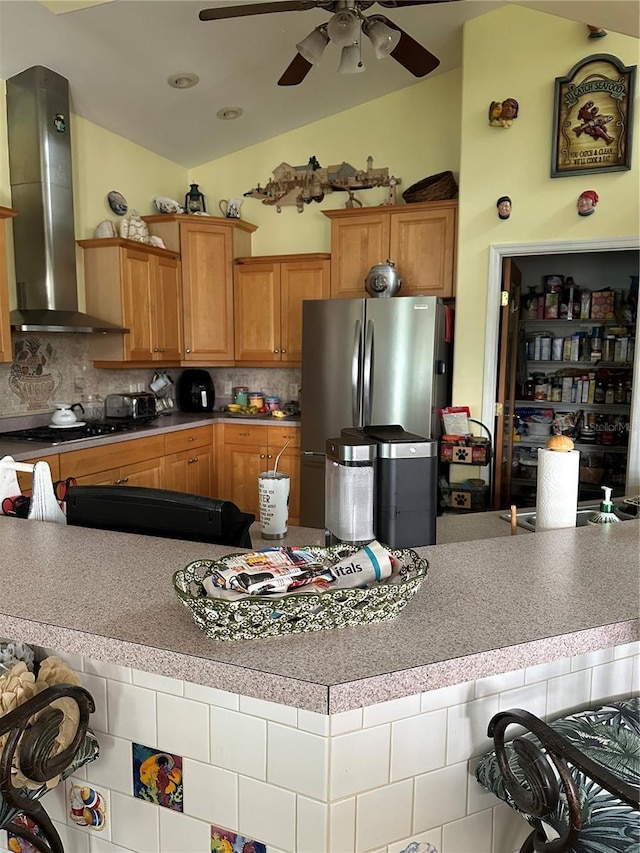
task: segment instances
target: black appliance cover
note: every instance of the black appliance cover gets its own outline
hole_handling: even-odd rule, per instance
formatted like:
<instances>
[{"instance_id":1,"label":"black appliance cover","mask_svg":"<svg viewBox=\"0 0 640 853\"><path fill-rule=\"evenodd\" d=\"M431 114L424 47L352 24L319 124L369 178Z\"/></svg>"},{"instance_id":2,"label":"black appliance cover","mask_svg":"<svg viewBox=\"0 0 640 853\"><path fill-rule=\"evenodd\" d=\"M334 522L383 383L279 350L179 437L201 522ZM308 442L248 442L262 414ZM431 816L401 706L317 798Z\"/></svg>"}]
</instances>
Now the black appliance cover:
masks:
<instances>
[{"instance_id":1,"label":"black appliance cover","mask_svg":"<svg viewBox=\"0 0 640 853\"><path fill-rule=\"evenodd\" d=\"M69 487L66 496L67 522L72 525L193 541L198 541L243 548L252 548L249 527L256 517L252 514L244 513L231 501L168 490L143 487L91 485Z\"/></svg>"},{"instance_id":2,"label":"black appliance cover","mask_svg":"<svg viewBox=\"0 0 640 853\"><path fill-rule=\"evenodd\" d=\"M215 404L215 391L213 382L208 371L201 369L190 368L184 370L178 381L177 392L179 406L182 411L189 412L200 412L213 411Z\"/></svg>"}]
</instances>

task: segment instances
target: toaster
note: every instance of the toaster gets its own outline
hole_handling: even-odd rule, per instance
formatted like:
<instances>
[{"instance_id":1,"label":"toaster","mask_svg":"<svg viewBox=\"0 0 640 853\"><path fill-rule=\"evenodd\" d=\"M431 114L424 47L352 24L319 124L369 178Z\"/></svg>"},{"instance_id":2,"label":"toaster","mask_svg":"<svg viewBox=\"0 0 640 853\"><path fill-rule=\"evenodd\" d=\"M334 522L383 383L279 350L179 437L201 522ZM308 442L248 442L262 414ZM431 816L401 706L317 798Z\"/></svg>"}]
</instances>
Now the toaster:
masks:
<instances>
[{"instance_id":1,"label":"toaster","mask_svg":"<svg viewBox=\"0 0 640 853\"><path fill-rule=\"evenodd\" d=\"M156 417L156 396L148 392L135 392L137 393L108 394L105 399L105 418L151 419Z\"/></svg>"}]
</instances>

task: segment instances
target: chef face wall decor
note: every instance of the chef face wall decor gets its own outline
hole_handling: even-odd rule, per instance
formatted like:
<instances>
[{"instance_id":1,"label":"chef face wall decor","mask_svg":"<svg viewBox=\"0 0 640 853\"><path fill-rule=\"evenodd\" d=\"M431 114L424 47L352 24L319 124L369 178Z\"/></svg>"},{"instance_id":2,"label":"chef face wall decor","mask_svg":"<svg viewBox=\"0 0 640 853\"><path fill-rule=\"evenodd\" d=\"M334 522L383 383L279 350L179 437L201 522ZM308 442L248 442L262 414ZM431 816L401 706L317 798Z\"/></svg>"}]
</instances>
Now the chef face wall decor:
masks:
<instances>
[{"instance_id":1,"label":"chef face wall decor","mask_svg":"<svg viewBox=\"0 0 640 853\"><path fill-rule=\"evenodd\" d=\"M586 190L579 196L577 204L578 214L581 216L589 216L595 212L595 208L599 200L598 194L593 190Z\"/></svg>"},{"instance_id":2,"label":"chef face wall decor","mask_svg":"<svg viewBox=\"0 0 640 853\"><path fill-rule=\"evenodd\" d=\"M517 101L513 98L506 98L501 101L492 101L489 108L488 116L490 126L496 127L507 128L511 127L514 120L518 117L519 105Z\"/></svg>"},{"instance_id":3,"label":"chef face wall decor","mask_svg":"<svg viewBox=\"0 0 640 853\"><path fill-rule=\"evenodd\" d=\"M497 200L496 204L498 215L501 220L505 220L509 218L511 214L512 207L512 203L510 197L506 196L502 196Z\"/></svg>"},{"instance_id":4,"label":"chef face wall decor","mask_svg":"<svg viewBox=\"0 0 640 853\"><path fill-rule=\"evenodd\" d=\"M631 169L631 142L636 66L627 67L615 56L600 54L588 57L574 66L566 77L556 78L551 173L551 177L582 175Z\"/></svg>"}]
</instances>

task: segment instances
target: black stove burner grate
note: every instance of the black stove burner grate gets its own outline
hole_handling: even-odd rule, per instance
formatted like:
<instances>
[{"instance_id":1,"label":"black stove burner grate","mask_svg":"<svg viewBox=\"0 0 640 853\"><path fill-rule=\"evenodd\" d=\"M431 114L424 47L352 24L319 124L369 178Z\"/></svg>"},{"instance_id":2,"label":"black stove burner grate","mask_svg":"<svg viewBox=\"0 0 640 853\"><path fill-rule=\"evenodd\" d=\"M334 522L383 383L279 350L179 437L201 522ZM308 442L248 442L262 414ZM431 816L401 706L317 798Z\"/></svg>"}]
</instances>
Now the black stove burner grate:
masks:
<instances>
[{"instance_id":1,"label":"black stove burner grate","mask_svg":"<svg viewBox=\"0 0 640 853\"><path fill-rule=\"evenodd\" d=\"M65 442L76 441L119 433L148 429L150 425L149 420L110 419L105 421L88 422L81 426L57 429L48 425L0 433L0 440L33 441L44 443L59 444Z\"/></svg>"}]
</instances>

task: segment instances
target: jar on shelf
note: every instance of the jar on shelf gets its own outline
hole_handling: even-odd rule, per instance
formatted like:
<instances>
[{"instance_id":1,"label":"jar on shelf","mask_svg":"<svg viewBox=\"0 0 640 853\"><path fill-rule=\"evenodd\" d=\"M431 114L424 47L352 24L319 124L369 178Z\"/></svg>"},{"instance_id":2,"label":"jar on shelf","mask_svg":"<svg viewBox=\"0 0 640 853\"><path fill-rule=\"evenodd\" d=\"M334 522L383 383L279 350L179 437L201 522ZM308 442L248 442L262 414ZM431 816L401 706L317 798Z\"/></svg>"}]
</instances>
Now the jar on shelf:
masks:
<instances>
[{"instance_id":1,"label":"jar on shelf","mask_svg":"<svg viewBox=\"0 0 640 853\"><path fill-rule=\"evenodd\" d=\"M538 316L538 296L535 286L529 286L529 293L524 296L523 301L523 319L528 320L535 320Z\"/></svg>"},{"instance_id":2,"label":"jar on shelf","mask_svg":"<svg viewBox=\"0 0 640 853\"><path fill-rule=\"evenodd\" d=\"M602 348L602 361L607 362L613 362L615 354L615 342L616 340L615 335L607 334L603 337Z\"/></svg>"}]
</instances>

